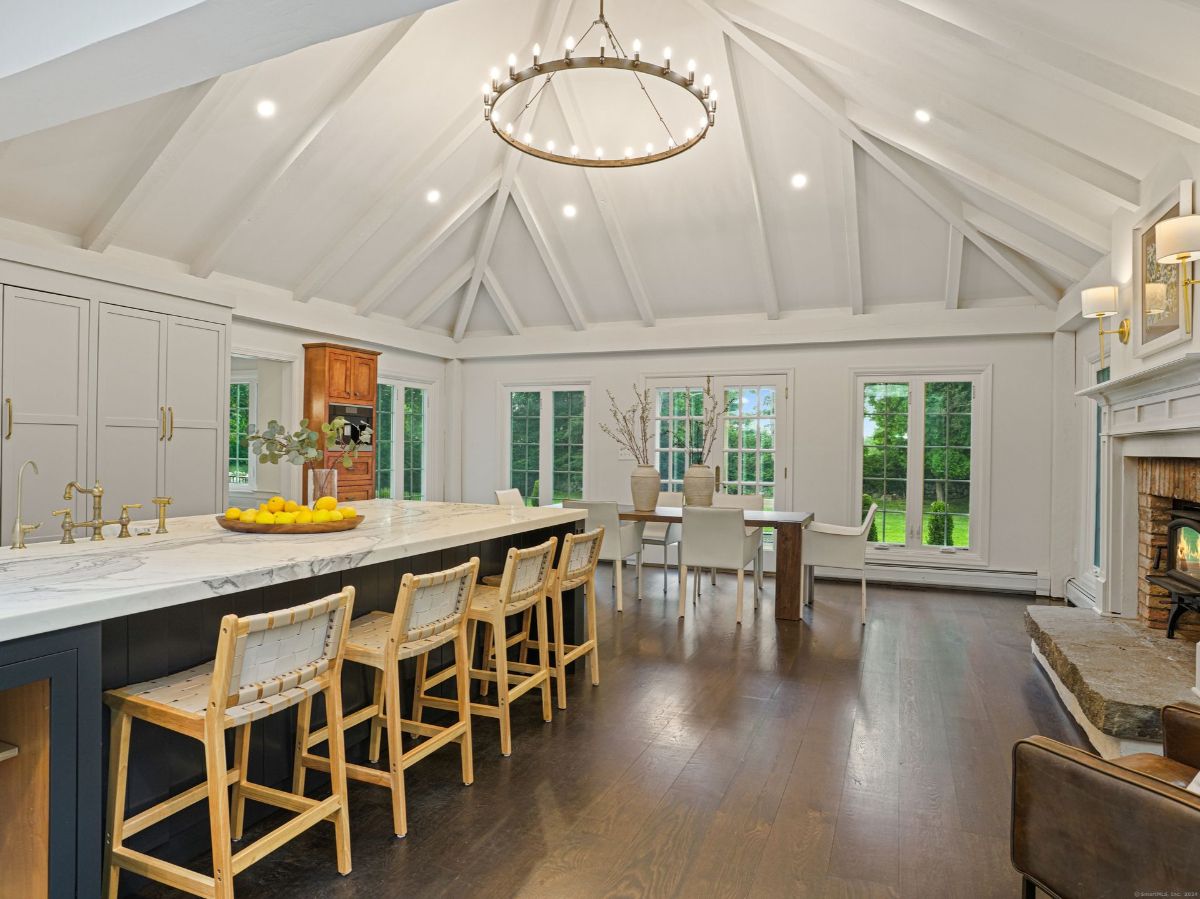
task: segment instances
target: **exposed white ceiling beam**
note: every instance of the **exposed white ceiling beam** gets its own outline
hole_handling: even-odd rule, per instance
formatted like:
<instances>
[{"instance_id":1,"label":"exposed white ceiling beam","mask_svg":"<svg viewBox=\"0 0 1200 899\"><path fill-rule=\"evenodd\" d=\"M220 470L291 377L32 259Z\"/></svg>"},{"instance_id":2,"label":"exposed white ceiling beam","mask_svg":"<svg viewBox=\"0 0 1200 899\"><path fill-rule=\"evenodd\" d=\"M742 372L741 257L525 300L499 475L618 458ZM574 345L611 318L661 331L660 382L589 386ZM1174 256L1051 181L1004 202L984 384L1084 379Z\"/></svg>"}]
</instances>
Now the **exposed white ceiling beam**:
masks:
<instances>
[{"instance_id":1,"label":"exposed white ceiling beam","mask_svg":"<svg viewBox=\"0 0 1200 899\"><path fill-rule=\"evenodd\" d=\"M0 80L0 142L211 79L302 48L370 28L440 5L448 0L340 0L337 4L312 0L256 0L252 2L199 0L174 4L179 11L155 17L154 8L116 33L44 46L39 62ZM68 0L54 3L23 3L19 14L6 16L6 38L21 40L20 25L40 37L62 30L62 20L80 21L96 16L94 0Z\"/></svg>"},{"instance_id":2,"label":"exposed white ceiling beam","mask_svg":"<svg viewBox=\"0 0 1200 899\"><path fill-rule=\"evenodd\" d=\"M999 5L950 4L936 0L872 0L876 5L893 11L944 39L960 41L996 57L1016 64L1061 86L1081 93L1143 121L1196 142L1200 142L1200 95L1127 67L1025 26L1008 21L995 12Z\"/></svg>"},{"instance_id":3,"label":"exposed white ceiling beam","mask_svg":"<svg viewBox=\"0 0 1200 899\"><path fill-rule=\"evenodd\" d=\"M961 280L964 239L962 233L954 227L949 228L947 267L945 286L945 308L952 310L958 308L961 288Z\"/></svg>"},{"instance_id":4,"label":"exposed white ceiling beam","mask_svg":"<svg viewBox=\"0 0 1200 899\"><path fill-rule=\"evenodd\" d=\"M294 298L304 303L315 296L337 272L341 270L366 243L397 214L413 191L427 182L434 172L480 129L480 101L476 98L436 137L412 163L393 175L369 210L341 237L333 248L315 263L293 290Z\"/></svg>"},{"instance_id":5,"label":"exposed white ceiling beam","mask_svg":"<svg viewBox=\"0 0 1200 899\"><path fill-rule=\"evenodd\" d=\"M752 143L752 134L742 109L741 100L744 93L729 39L726 35L724 41L725 56L730 73L732 89L726 100L727 108L731 103L735 108L735 117L747 166L754 226L757 232L754 244L757 258L754 268L759 276L760 288L768 319L777 319L780 313L780 304L759 188L759 176Z\"/></svg>"},{"instance_id":6,"label":"exposed white ceiling beam","mask_svg":"<svg viewBox=\"0 0 1200 899\"><path fill-rule=\"evenodd\" d=\"M497 191L498 176L493 172L478 190L462 204L427 238L389 268L370 290L363 297L355 309L360 315L367 315L373 312L435 251L483 206Z\"/></svg>"},{"instance_id":7,"label":"exposed white ceiling beam","mask_svg":"<svg viewBox=\"0 0 1200 899\"><path fill-rule=\"evenodd\" d=\"M404 319L409 327L416 328L422 324L456 294L468 281L474 268L474 256L457 269L436 288Z\"/></svg>"},{"instance_id":8,"label":"exposed white ceiling beam","mask_svg":"<svg viewBox=\"0 0 1200 899\"><path fill-rule=\"evenodd\" d=\"M785 48L745 31L728 19L707 0L689 0L692 4L719 27L736 43L841 132L855 143L946 221L961 232L1044 306L1055 308L1060 295L1056 288L1028 266L1002 252L963 219L961 198L944 182L937 181L911 157L897 156L867 135L847 116L845 101L832 87Z\"/></svg>"},{"instance_id":9,"label":"exposed white ceiling beam","mask_svg":"<svg viewBox=\"0 0 1200 899\"><path fill-rule=\"evenodd\" d=\"M587 329L587 322L575 293L566 277L564 269L548 242L546 233L529 204L519 176L514 182L511 195L517 209L558 294L573 328L579 330Z\"/></svg>"},{"instance_id":10,"label":"exposed white ceiling beam","mask_svg":"<svg viewBox=\"0 0 1200 899\"><path fill-rule=\"evenodd\" d=\"M275 160L266 174L241 198L232 214L217 226L190 266L191 273L199 277L208 277L217 264L223 252L241 228L250 223L261 210L274 189L331 122L408 33L420 18L419 13L397 22L366 55L333 97L326 104L300 136Z\"/></svg>"},{"instance_id":11,"label":"exposed white ceiling beam","mask_svg":"<svg viewBox=\"0 0 1200 899\"><path fill-rule=\"evenodd\" d=\"M92 219L81 238L81 247L101 253L110 245L133 213L146 198L176 167L214 120L243 87L253 70L247 69L209 80L188 90L174 108Z\"/></svg>"},{"instance_id":12,"label":"exposed white ceiling beam","mask_svg":"<svg viewBox=\"0 0 1200 899\"><path fill-rule=\"evenodd\" d=\"M863 130L870 133L941 170L961 178L989 195L1098 252L1107 252L1111 237L1110 227L1059 203L1036 188L1032 188L986 166L969 155L934 143L914 125L905 124L878 112L855 104L847 104L847 115Z\"/></svg>"},{"instance_id":13,"label":"exposed white ceiling beam","mask_svg":"<svg viewBox=\"0 0 1200 899\"><path fill-rule=\"evenodd\" d=\"M844 242L846 273L846 287L851 313L858 315L864 312L864 302L858 207L857 184L854 143L841 133L833 136L836 145L837 167L841 201L842 231Z\"/></svg>"},{"instance_id":14,"label":"exposed white ceiling beam","mask_svg":"<svg viewBox=\"0 0 1200 899\"><path fill-rule=\"evenodd\" d=\"M507 150L499 186L475 256L475 269L465 291L456 319L452 334L455 341L463 339L505 210L513 182L524 154L511 148ZM551 11L541 46L549 48L560 46L573 0L546 0ZM520 126L532 131L536 125L537 115L544 93L531 82L523 95L525 103L520 107L525 118Z\"/></svg>"},{"instance_id":15,"label":"exposed white ceiling beam","mask_svg":"<svg viewBox=\"0 0 1200 899\"><path fill-rule=\"evenodd\" d=\"M886 41L876 41L867 46L849 46L750 0L720 0L720 9L737 24L754 31L837 72L864 82L894 99L902 91L907 105L923 105L935 110L934 129L957 123L956 136L967 134L1010 155L1040 165L1070 179L1077 180L1108 201L1132 210L1140 206L1140 183L1137 178L1029 128L986 106L988 97L968 91L926 64L925 59Z\"/></svg>"},{"instance_id":16,"label":"exposed white ceiling beam","mask_svg":"<svg viewBox=\"0 0 1200 899\"><path fill-rule=\"evenodd\" d=\"M964 217L981 232L1038 263L1066 277L1072 282L1077 282L1088 274L1089 266L1031 236L1014 226L969 204L964 204Z\"/></svg>"},{"instance_id":17,"label":"exposed white ceiling beam","mask_svg":"<svg viewBox=\"0 0 1200 899\"><path fill-rule=\"evenodd\" d=\"M511 302L489 266L484 268L483 283L496 308L510 333L515 336L523 333L523 326Z\"/></svg>"},{"instance_id":18,"label":"exposed white ceiling beam","mask_svg":"<svg viewBox=\"0 0 1200 899\"><path fill-rule=\"evenodd\" d=\"M626 283L644 325L654 325L656 320L654 311L607 187L605 175L601 170L584 167L585 177ZM588 131L569 79L559 79L553 87L574 144L585 147L597 146Z\"/></svg>"}]
</instances>

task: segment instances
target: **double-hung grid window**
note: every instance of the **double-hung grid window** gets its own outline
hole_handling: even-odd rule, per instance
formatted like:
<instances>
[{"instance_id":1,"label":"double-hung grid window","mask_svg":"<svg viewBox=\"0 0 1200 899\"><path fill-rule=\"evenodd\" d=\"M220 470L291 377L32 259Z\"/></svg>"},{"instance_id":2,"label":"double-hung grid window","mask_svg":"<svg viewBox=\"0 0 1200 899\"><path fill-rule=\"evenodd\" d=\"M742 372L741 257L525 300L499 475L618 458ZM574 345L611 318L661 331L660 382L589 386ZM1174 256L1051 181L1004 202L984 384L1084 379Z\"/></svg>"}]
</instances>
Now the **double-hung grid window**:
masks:
<instances>
[{"instance_id":1,"label":"double-hung grid window","mask_svg":"<svg viewBox=\"0 0 1200 899\"><path fill-rule=\"evenodd\" d=\"M581 387L512 387L507 390L508 446L507 482L509 486L519 490L527 505L539 505L584 497L585 475L586 390Z\"/></svg>"},{"instance_id":2,"label":"double-hung grid window","mask_svg":"<svg viewBox=\"0 0 1200 899\"><path fill-rule=\"evenodd\" d=\"M380 382L378 386L375 428L376 474L376 496L382 499L424 500L427 496L429 449L429 389L395 382Z\"/></svg>"},{"instance_id":3,"label":"double-hung grid window","mask_svg":"<svg viewBox=\"0 0 1200 899\"><path fill-rule=\"evenodd\" d=\"M254 419L257 411L257 382L250 378L239 378L235 372L229 386L228 477L229 490L241 492L249 492L255 489L256 460L248 447L241 442L256 423Z\"/></svg>"}]
</instances>

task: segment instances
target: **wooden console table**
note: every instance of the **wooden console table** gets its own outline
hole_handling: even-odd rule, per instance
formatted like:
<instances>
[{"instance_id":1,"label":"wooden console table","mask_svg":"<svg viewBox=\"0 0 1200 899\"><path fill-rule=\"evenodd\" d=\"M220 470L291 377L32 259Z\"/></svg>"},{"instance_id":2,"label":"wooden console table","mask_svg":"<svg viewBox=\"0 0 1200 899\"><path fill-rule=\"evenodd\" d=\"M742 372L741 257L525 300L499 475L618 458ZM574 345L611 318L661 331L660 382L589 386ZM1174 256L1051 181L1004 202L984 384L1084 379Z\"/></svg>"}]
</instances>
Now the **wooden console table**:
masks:
<instances>
[{"instance_id":1,"label":"wooden console table","mask_svg":"<svg viewBox=\"0 0 1200 899\"><path fill-rule=\"evenodd\" d=\"M800 621L804 600L804 576L802 560L802 540L804 528L813 521L812 512L752 511L744 511L746 525L750 527L774 527L777 533L775 586L775 616L777 620ZM637 512L632 506L622 505L619 509L620 519L628 521L682 523L682 507L658 507L652 512ZM679 617L684 617L686 604L681 585Z\"/></svg>"}]
</instances>

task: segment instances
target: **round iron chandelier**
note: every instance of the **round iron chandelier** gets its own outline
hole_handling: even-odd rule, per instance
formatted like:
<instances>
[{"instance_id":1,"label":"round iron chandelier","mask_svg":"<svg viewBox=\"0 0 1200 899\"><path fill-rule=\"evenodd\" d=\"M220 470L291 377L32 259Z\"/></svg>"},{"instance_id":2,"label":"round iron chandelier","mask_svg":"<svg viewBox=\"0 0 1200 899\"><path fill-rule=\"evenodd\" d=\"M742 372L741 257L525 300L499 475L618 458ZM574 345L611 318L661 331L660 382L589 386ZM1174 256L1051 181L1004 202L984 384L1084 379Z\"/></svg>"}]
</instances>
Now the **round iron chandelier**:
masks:
<instances>
[{"instance_id":1,"label":"round iron chandelier","mask_svg":"<svg viewBox=\"0 0 1200 899\"><path fill-rule=\"evenodd\" d=\"M707 76L697 85L695 62L689 61L683 73L672 69L671 48L664 50L664 64L642 61L640 41L633 41L632 55L628 55L605 17L604 0L600 0L598 17L578 41L567 37L563 58L542 60L540 44L533 47L532 66L519 70L516 54L509 56L507 78L502 79L500 69L492 69L489 83L483 86L484 117L495 134L512 147L526 154L555 163L596 168L618 168L658 162L681 154L703 140L715 124L718 94L711 89L711 78ZM583 153L577 145L560 151L553 140L540 147L534 144L532 135L527 132L519 136L515 125L557 74L586 69L601 69L632 72L647 102L666 133L666 145L659 149L649 142L642 153L628 147L623 155L606 156L602 147ZM655 78L669 83L689 93L703 109L695 128L690 127L677 138L647 90L644 78ZM514 118L501 127L497 108L504 96L518 86L539 78L543 79ZM576 56L576 49L597 27L600 31L598 56ZM606 53L605 37L611 46L613 55Z\"/></svg>"}]
</instances>

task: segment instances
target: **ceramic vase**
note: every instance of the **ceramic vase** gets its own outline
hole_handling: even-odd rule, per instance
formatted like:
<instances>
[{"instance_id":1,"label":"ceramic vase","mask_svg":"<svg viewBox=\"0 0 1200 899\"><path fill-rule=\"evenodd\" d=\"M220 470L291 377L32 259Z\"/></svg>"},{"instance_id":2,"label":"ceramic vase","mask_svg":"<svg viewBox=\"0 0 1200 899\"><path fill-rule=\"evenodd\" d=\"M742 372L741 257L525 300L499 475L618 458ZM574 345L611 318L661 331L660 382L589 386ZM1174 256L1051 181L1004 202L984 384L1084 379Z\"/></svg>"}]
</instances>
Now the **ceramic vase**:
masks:
<instances>
[{"instance_id":1,"label":"ceramic vase","mask_svg":"<svg viewBox=\"0 0 1200 899\"><path fill-rule=\"evenodd\" d=\"M646 512L652 511L656 508L661 486L659 471L653 465L638 465L631 474L631 490L635 511Z\"/></svg>"},{"instance_id":2,"label":"ceramic vase","mask_svg":"<svg viewBox=\"0 0 1200 899\"><path fill-rule=\"evenodd\" d=\"M715 475L713 470L709 465L700 463L693 463L686 471L683 482L684 504L688 506L711 506L715 489Z\"/></svg>"}]
</instances>

